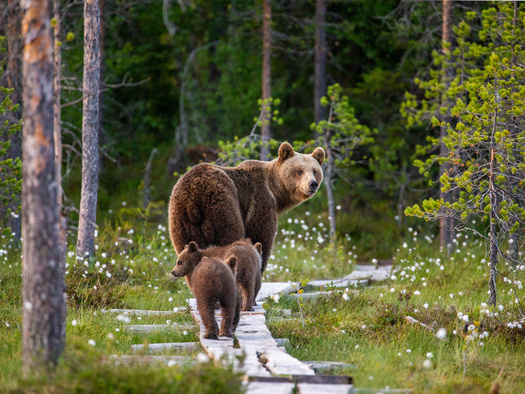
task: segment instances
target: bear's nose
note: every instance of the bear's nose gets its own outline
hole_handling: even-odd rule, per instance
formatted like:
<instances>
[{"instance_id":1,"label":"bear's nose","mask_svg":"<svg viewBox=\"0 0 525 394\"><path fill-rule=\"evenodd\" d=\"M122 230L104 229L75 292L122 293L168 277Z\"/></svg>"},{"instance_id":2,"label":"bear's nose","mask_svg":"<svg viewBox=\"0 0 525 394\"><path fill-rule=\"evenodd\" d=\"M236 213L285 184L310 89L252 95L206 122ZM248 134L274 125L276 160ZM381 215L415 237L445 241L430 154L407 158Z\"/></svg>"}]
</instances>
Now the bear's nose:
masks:
<instances>
[{"instance_id":1,"label":"bear's nose","mask_svg":"<svg viewBox=\"0 0 525 394\"><path fill-rule=\"evenodd\" d=\"M309 183L309 185L310 189L314 191L316 190L318 186L318 182L314 180Z\"/></svg>"},{"instance_id":2,"label":"bear's nose","mask_svg":"<svg viewBox=\"0 0 525 394\"><path fill-rule=\"evenodd\" d=\"M173 276L177 276L176 275L175 271L171 271L171 273Z\"/></svg>"}]
</instances>

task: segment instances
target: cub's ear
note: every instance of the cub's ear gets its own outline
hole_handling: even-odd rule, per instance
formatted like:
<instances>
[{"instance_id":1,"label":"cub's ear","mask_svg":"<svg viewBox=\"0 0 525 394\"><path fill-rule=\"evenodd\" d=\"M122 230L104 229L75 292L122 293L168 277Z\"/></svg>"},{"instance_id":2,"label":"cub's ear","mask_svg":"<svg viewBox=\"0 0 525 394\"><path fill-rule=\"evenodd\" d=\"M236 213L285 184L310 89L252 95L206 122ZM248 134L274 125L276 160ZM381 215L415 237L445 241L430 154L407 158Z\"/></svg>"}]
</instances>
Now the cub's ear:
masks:
<instances>
[{"instance_id":1,"label":"cub's ear","mask_svg":"<svg viewBox=\"0 0 525 394\"><path fill-rule=\"evenodd\" d=\"M234 270L236 266L237 260L235 256L231 256L230 258L225 261L226 265L230 267L232 271Z\"/></svg>"},{"instance_id":2,"label":"cub's ear","mask_svg":"<svg viewBox=\"0 0 525 394\"><path fill-rule=\"evenodd\" d=\"M192 240L188 246L188 251L191 252L196 252L198 250L198 246L196 242L193 241Z\"/></svg>"},{"instance_id":3,"label":"cub's ear","mask_svg":"<svg viewBox=\"0 0 525 394\"><path fill-rule=\"evenodd\" d=\"M257 242L254 246L257 251L261 256L262 254L262 244L259 242Z\"/></svg>"},{"instance_id":4,"label":"cub's ear","mask_svg":"<svg viewBox=\"0 0 525 394\"><path fill-rule=\"evenodd\" d=\"M200 263L208 263L212 261L209 257L204 256L200 261Z\"/></svg>"},{"instance_id":5,"label":"cub's ear","mask_svg":"<svg viewBox=\"0 0 525 394\"><path fill-rule=\"evenodd\" d=\"M278 162L282 162L294 156L294 150L291 144L285 142L280 145L278 155Z\"/></svg>"},{"instance_id":6,"label":"cub's ear","mask_svg":"<svg viewBox=\"0 0 525 394\"><path fill-rule=\"evenodd\" d=\"M319 147L317 147L313 152L311 155L315 160L317 160L320 165L322 165L325 159L325 152L323 148Z\"/></svg>"}]
</instances>

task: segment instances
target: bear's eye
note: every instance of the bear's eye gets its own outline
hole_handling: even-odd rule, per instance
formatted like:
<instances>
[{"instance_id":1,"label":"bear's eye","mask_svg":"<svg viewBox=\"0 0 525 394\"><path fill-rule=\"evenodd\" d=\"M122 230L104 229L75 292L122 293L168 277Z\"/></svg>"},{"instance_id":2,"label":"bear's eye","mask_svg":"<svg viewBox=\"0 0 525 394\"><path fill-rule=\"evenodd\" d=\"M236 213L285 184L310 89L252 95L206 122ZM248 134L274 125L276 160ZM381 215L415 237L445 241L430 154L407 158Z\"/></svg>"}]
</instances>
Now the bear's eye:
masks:
<instances>
[{"instance_id":1,"label":"bear's eye","mask_svg":"<svg viewBox=\"0 0 525 394\"><path fill-rule=\"evenodd\" d=\"M182 261L177 261L177 265L182 265Z\"/></svg>"},{"instance_id":2,"label":"bear's eye","mask_svg":"<svg viewBox=\"0 0 525 394\"><path fill-rule=\"evenodd\" d=\"M313 172L314 177L315 176L317 175L317 171L315 169Z\"/></svg>"},{"instance_id":3,"label":"bear's eye","mask_svg":"<svg viewBox=\"0 0 525 394\"><path fill-rule=\"evenodd\" d=\"M302 170L298 170L297 173L298 175L302 175L303 173L303 171Z\"/></svg>"}]
</instances>

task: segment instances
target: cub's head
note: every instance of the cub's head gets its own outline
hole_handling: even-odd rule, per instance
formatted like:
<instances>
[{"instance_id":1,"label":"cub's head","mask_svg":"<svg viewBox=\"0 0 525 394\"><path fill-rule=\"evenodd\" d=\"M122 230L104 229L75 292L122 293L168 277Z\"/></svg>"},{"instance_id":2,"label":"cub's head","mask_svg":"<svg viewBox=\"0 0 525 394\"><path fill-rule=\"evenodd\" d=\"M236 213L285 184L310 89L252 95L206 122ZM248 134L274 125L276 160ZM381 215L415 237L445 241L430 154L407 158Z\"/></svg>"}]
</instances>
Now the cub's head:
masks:
<instances>
[{"instance_id":1,"label":"cub's head","mask_svg":"<svg viewBox=\"0 0 525 394\"><path fill-rule=\"evenodd\" d=\"M281 180L287 188L293 203L299 204L311 198L317 191L323 179L323 174L321 166L325 158L325 153L324 149L319 147L314 150L312 154L303 154L294 152L293 146L286 142L280 145L277 163Z\"/></svg>"},{"instance_id":2,"label":"cub's head","mask_svg":"<svg viewBox=\"0 0 525 394\"><path fill-rule=\"evenodd\" d=\"M188 275L192 273L195 268L199 263L203 257L202 252L198 247L196 242L193 241L186 245L179 255L175 266L171 272L172 275L176 277L180 277Z\"/></svg>"}]
</instances>

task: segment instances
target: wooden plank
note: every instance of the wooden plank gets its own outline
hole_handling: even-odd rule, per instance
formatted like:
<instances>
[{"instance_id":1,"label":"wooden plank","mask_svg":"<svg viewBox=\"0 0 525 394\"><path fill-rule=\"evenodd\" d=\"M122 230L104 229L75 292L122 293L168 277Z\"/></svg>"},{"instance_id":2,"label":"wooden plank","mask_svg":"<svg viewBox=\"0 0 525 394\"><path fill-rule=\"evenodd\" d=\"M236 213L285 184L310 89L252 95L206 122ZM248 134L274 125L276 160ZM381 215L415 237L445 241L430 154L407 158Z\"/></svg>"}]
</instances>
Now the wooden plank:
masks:
<instances>
[{"instance_id":1,"label":"wooden plank","mask_svg":"<svg viewBox=\"0 0 525 394\"><path fill-rule=\"evenodd\" d=\"M148 364L161 363L169 365L169 366L177 364L196 363L191 357L181 356L146 356L124 355L112 355L107 359L102 361L107 363L124 364L128 364L139 363Z\"/></svg>"},{"instance_id":2,"label":"wooden plank","mask_svg":"<svg viewBox=\"0 0 525 394\"><path fill-rule=\"evenodd\" d=\"M282 282L264 282L261 287L256 300L261 301L266 298L273 295L283 295L291 293L300 289L300 282L292 282L288 283Z\"/></svg>"},{"instance_id":3,"label":"wooden plank","mask_svg":"<svg viewBox=\"0 0 525 394\"><path fill-rule=\"evenodd\" d=\"M392 270L392 266L381 266L376 269L375 266L356 266L354 271L348 275L345 276L344 279L355 280L362 280L366 279L374 281L383 281L389 278Z\"/></svg>"},{"instance_id":4,"label":"wooden plank","mask_svg":"<svg viewBox=\"0 0 525 394\"><path fill-rule=\"evenodd\" d=\"M368 279L359 280L351 279L342 278L338 279L326 280L327 279L319 280L314 280L307 283L306 289L310 286L315 287L327 287L327 286L331 287L342 288L358 286L366 286L368 283Z\"/></svg>"},{"instance_id":5,"label":"wooden plank","mask_svg":"<svg viewBox=\"0 0 525 394\"><path fill-rule=\"evenodd\" d=\"M162 324L140 325L133 325L125 326L124 329L126 332L130 332L138 334L144 334L156 332L165 332L175 330L191 330L193 331L198 329L197 325L191 324L177 324Z\"/></svg>"},{"instance_id":6,"label":"wooden plank","mask_svg":"<svg viewBox=\"0 0 525 394\"><path fill-rule=\"evenodd\" d=\"M188 351L193 351L201 348L200 342L179 342L177 343L156 343L145 345L131 345L131 353L134 353L142 351L146 351L150 353L160 353L164 351L170 350L179 351L183 350Z\"/></svg>"},{"instance_id":7,"label":"wooden plank","mask_svg":"<svg viewBox=\"0 0 525 394\"><path fill-rule=\"evenodd\" d=\"M317 384L299 383L297 386L299 394L347 394L352 392L353 385L349 384Z\"/></svg>"},{"instance_id":8,"label":"wooden plank","mask_svg":"<svg viewBox=\"0 0 525 394\"><path fill-rule=\"evenodd\" d=\"M125 314L140 316L153 316L170 315L183 312L188 308L185 307L180 307L172 309L174 311L162 311L146 310L124 309L116 309L102 310L101 313L114 313Z\"/></svg>"},{"instance_id":9,"label":"wooden plank","mask_svg":"<svg viewBox=\"0 0 525 394\"><path fill-rule=\"evenodd\" d=\"M357 369L356 365L340 362L318 361L302 361L307 365L314 369L315 373L324 373L322 374L332 373L335 371L343 369Z\"/></svg>"},{"instance_id":10,"label":"wooden plank","mask_svg":"<svg viewBox=\"0 0 525 394\"><path fill-rule=\"evenodd\" d=\"M295 384L290 382L259 382L255 381L247 384L247 388L246 393L249 394L290 394L294 393Z\"/></svg>"}]
</instances>

